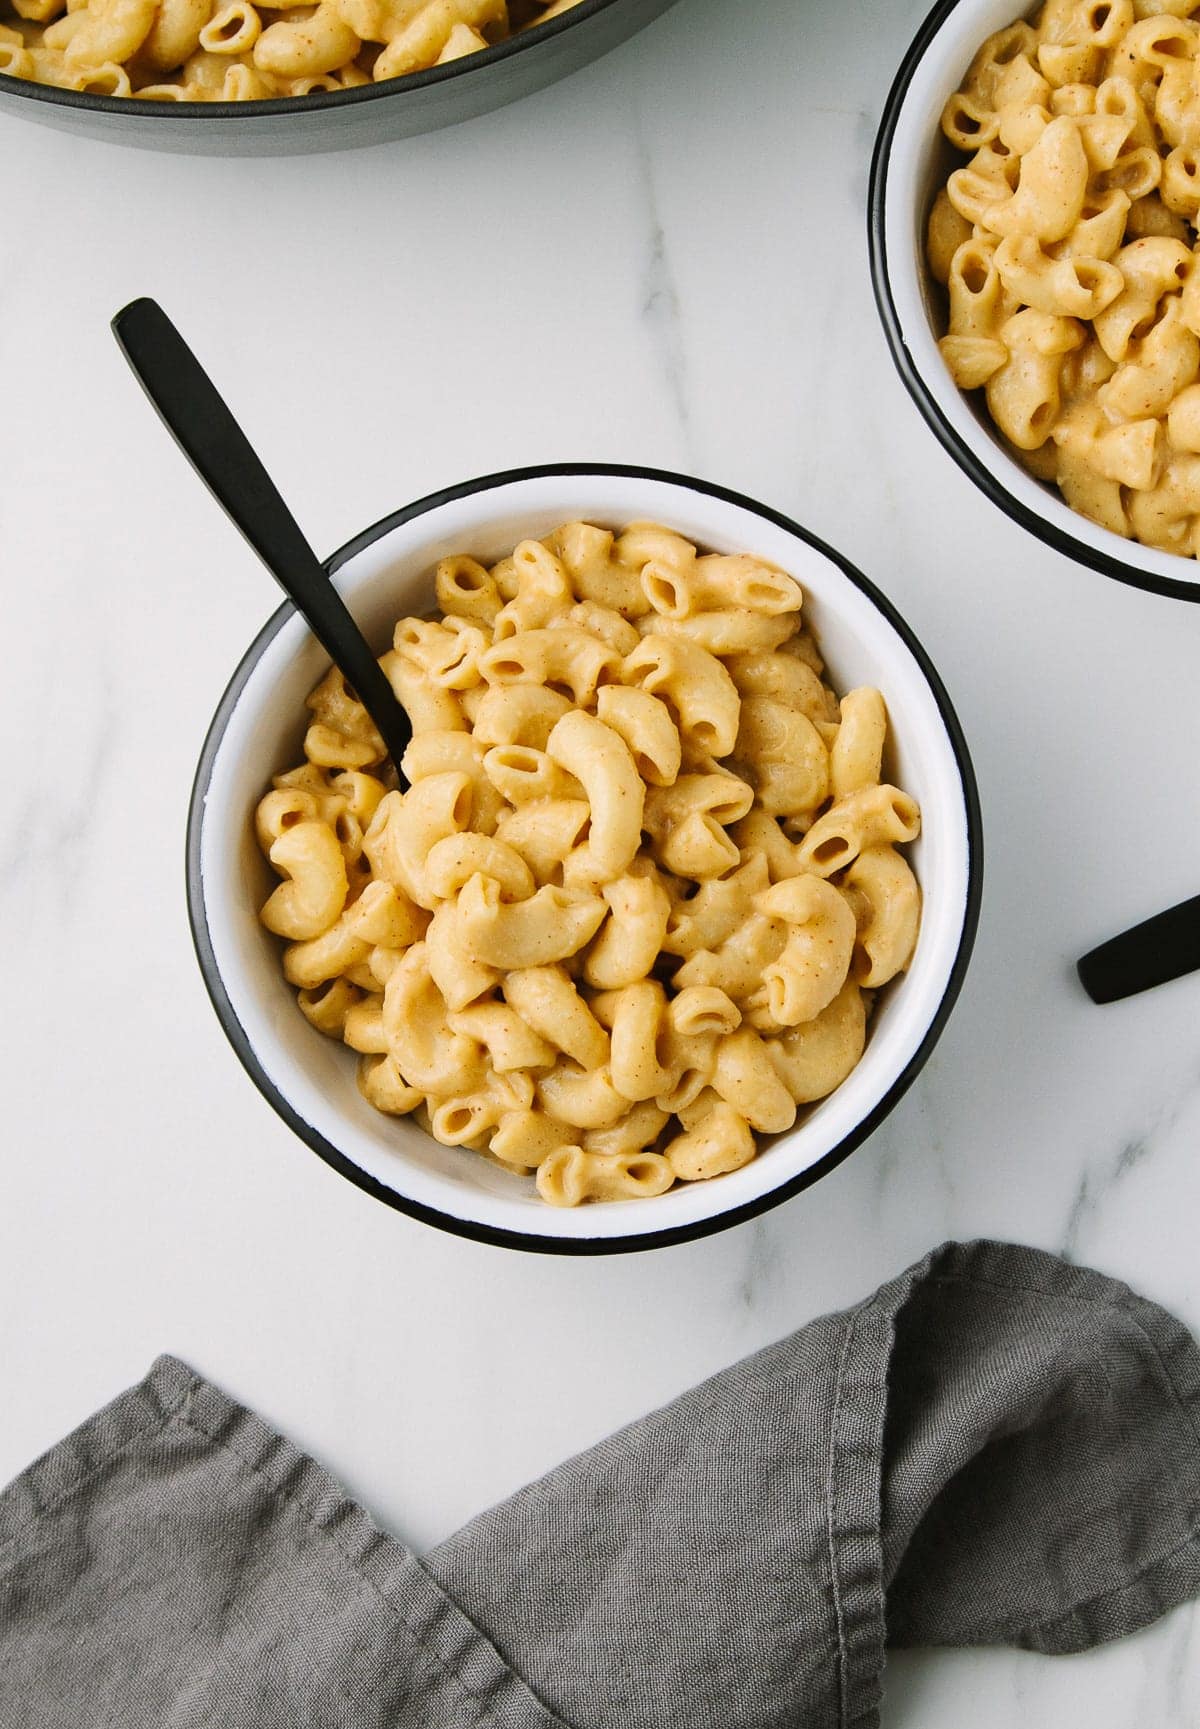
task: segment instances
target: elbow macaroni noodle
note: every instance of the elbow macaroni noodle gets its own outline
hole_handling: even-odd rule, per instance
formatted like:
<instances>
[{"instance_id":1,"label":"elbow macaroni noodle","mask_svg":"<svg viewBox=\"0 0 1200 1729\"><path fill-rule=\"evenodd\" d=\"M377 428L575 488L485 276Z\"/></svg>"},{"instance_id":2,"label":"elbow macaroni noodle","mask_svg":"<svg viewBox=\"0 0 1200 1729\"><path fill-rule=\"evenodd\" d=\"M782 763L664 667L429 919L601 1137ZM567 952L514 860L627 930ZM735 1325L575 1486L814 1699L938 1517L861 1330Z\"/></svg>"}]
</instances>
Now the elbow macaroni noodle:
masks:
<instances>
[{"instance_id":1,"label":"elbow macaroni noodle","mask_svg":"<svg viewBox=\"0 0 1200 1729\"><path fill-rule=\"evenodd\" d=\"M1032 22L1017 21L986 40L942 114L942 132L971 162L950 173L928 217L927 256L932 275L947 289L948 317L941 352L959 388L983 391L990 416L1017 458L1040 480L1055 482L1070 507L1121 536L1188 557L1200 554L1200 280L1196 232L1200 201L1200 46L1197 0L1047 0Z\"/></svg>"},{"instance_id":2,"label":"elbow macaroni noodle","mask_svg":"<svg viewBox=\"0 0 1200 1729\"><path fill-rule=\"evenodd\" d=\"M566 11L579 0L321 0L315 5L288 5L285 0L0 0L0 75L97 94L179 102L250 101L349 88L447 64Z\"/></svg>"},{"instance_id":3,"label":"elbow macaroni noodle","mask_svg":"<svg viewBox=\"0 0 1200 1729\"><path fill-rule=\"evenodd\" d=\"M639 522L619 534L573 522L488 568L465 556L442 559L434 583L440 616L400 619L382 664L414 723L399 792L369 717L335 668L310 694L304 765L278 777L256 810L256 838L282 880L261 909L262 923L286 941L282 965L308 1021L360 1054L359 1089L380 1112L413 1115L442 1144L475 1148L515 1173L531 1174L550 1205L649 1196L740 1168L757 1154L756 1136L789 1129L799 1109L836 1089L862 1056L874 993L908 966L918 937L921 892L900 851L920 830L917 803L881 778L888 717L879 691L829 689L794 579L749 557L706 555L669 529Z\"/></svg>"}]
</instances>

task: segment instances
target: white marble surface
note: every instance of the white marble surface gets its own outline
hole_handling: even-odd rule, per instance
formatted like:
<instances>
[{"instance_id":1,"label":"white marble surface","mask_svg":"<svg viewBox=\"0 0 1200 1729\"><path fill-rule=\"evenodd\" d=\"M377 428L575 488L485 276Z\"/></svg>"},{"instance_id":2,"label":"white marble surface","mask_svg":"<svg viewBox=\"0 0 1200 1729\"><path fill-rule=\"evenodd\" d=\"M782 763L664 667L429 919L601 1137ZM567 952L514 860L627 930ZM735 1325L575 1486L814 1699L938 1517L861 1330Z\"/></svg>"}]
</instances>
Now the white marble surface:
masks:
<instances>
[{"instance_id":1,"label":"white marble surface","mask_svg":"<svg viewBox=\"0 0 1200 1729\"><path fill-rule=\"evenodd\" d=\"M79 142L0 117L6 212L0 255L0 515L6 630L0 918L5 935L5 1138L0 1160L0 1480L172 1349L308 1445L389 1526L419 1547L574 1449L821 1310L853 1299L945 1237L991 1234L1054 1248L1128 1279L1200 1328L1198 976L1107 1011L1086 1003L1071 961L1102 936L1197 890L1200 612L1073 568L1000 518L935 445L891 370L868 287L863 211L870 146L884 94L925 1L681 0L676 10L607 61L519 107L439 136L352 156L249 163L172 159ZM110 313L137 293L158 295L209 362L320 548L328 549L399 502L461 477L527 461L583 457L676 466L750 492L832 540L888 591L930 648L958 706L979 770L989 846L985 908L974 962L958 1010L922 1079L875 1137L817 1188L747 1227L683 1248L593 1262L529 1258L456 1240L396 1216L343 1182L291 1137L245 1079L211 1013L190 950L182 886L182 832L190 777L209 715L241 650L276 601L268 580L195 483L134 387L106 330ZM886 1729L1195 1723L1200 1714L1200 1618L1186 1608L1127 1644L1071 1661L1001 1653L905 1656L887 1674Z\"/></svg>"}]
</instances>

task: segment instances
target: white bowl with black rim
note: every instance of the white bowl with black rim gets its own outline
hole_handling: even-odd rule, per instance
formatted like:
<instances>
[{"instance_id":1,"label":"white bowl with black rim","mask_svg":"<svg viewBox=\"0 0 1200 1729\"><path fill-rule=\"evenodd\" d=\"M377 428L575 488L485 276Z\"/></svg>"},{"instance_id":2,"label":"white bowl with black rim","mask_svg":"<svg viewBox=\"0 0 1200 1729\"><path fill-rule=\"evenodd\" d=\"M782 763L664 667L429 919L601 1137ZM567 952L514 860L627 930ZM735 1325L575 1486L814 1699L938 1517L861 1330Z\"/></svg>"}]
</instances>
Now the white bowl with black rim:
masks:
<instances>
[{"instance_id":1,"label":"white bowl with black rim","mask_svg":"<svg viewBox=\"0 0 1200 1729\"><path fill-rule=\"evenodd\" d=\"M426 497L376 524L327 561L331 575L372 644L383 653L397 617L431 609L433 566L452 551L494 562L520 541L579 518L614 528L641 518L665 522L707 550L754 553L792 572L805 590L805 615L816 631L835 689L871 684L884 691L892 722L891 773L922 805L923 830L910 855L925 897L921 930L911 969L880 995L864 1057L835 1094L803 1112L793 1129L767 1141L750 1165L712 1181L678 1186L660 1197L559 1210L540 1201L532 1179L513 1175L471 1150L441 1146L410 1119L381 1115L357 1091L355 1054L316 1031L301 1015L281 969L281 944L261 926L256 913L275 881L255 842L252 815L272 776L302 760L305 697L327 669L327 659L289 604L280 608L251 645L222 697L202 751L192 796L187 843L187 884L192 931L204 979L224 1030L252 1081L307 1146L362 1189L403 1212L467 1237L530 1250L586 1254L641 1249L692 1239L751 1217L811 1184L845 1158L888 1114L928 1058L959 992L973 943L982 883L981 825L971 761L949 698L926 653L886 597L841 557L781 515L732 492L679 475L610 465L558 465L487 476Z\"/></svg>"},{"instance_id":2,"label":"white bowl with black rim","mask_svg":"<svg viewBox=\"0 0 1200 1729\"><path fill-rule=\"evenodd\" d=\"M966 474L1007 515L1057 551L1108 576L1143 589L1183 599L1200 600L1200 562L1125 539L1071 509L1053 486L1038 481L1012 456L987 415L980 391L967 395L956 387L936 344L944 329L942 295L925 262L925 230L932 203L950 168L968 160L947 143L939 127L945 101L958 89L976 52L988 37L1021 17L1034 18L1040 6L1021 7L1017 0L939 0L920 28L900 68L885 105L872 162L869 198L869 242L874 291L887 340L900 375L930 428Z\"/></svg>"}]
</instances>

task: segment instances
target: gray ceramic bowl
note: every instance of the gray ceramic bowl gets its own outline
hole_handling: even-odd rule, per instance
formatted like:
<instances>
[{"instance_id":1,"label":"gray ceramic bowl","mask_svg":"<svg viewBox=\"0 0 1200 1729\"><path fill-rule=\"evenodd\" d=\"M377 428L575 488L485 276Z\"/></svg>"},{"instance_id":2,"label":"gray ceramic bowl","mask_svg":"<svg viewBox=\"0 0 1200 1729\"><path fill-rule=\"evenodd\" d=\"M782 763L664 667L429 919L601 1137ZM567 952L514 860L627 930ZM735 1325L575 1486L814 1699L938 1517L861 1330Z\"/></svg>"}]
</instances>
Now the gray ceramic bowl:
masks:
<instances>
[{"instance_id":1,"label":"gray ceramic bowl","mask_svg":"<svg viewBox=\"0 0 1200 1729\"><path fill-rule=\"evenodd\" d=\"M238 155L288 155L353 148L431 131L489 112L544 87L606 53L668 9L675 0L580 0L580 4L540 26L521 32L495 47L426 71L355 89L253 103L184 103L140 101L75 92L0 75L0 110L80 135L133 146L189 154Z\"/></svg>"}]
</instances>

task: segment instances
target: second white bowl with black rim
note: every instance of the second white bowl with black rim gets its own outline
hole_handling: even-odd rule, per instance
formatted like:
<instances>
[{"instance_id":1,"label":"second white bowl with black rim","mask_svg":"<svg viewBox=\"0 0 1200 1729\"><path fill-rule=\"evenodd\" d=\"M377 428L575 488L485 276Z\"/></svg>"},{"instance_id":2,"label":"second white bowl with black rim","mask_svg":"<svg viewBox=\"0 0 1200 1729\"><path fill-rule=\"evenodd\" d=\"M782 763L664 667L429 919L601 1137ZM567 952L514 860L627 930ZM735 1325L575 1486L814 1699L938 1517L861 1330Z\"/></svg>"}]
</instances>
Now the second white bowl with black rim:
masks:
<instances>
[{"instance_id":1,"label":"second white bowl with black rim","mask_svg":"<svg viewBox=\"0 0 1200 1729\"><path fill-rule=\"evenodd\" d=\"M925 260L925 230L933 201L950 168L967 162L944 138L939 124L946 101L958 90L976 52L988 37L1021 17L1034 17L1040 7L1021 7L1016 0L940 0L923 23L900 68L885 105L874 152L869 191L869 241L874 290L885 334L899 373L929 427L956 462L997 507L1052 548L1105 575L1149 591L1195 601L1200 599L1200 561L1139 544L1104 528L1071 509L1053 486L1039 482L1011 455L977 398L958 390L936 345L942 331L939 287L932 279Z\"/></svg>"}]
</instances>

